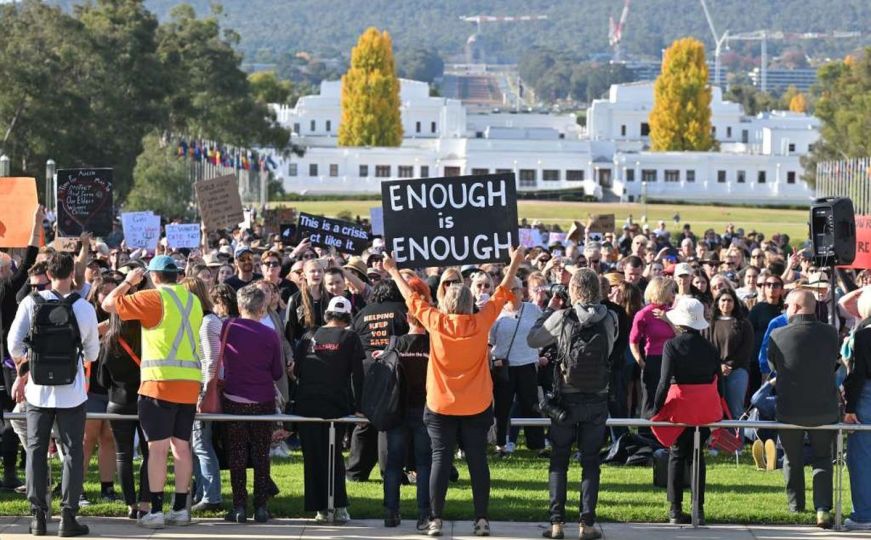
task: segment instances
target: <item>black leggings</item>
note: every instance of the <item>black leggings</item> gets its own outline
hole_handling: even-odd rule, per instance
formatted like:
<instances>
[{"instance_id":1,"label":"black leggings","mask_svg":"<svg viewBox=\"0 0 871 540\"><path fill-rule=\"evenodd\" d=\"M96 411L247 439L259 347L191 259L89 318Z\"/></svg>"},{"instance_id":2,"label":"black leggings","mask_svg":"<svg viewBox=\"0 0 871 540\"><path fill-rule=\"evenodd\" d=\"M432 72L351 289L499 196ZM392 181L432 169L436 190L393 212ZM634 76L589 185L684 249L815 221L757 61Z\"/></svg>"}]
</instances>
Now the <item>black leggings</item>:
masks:
<instances>
[{"instance_id":1,"label":"black leggings","mask_svg":"<svg viewBox=\"0 0 871 540\"><path fill-rule=\"evenodd\" d=\"M475 519L488 517L490 486L490 474L487 458L487 434L494 421L492 406L478 414L466 416L444 415L433 412L427 407L424 412L424 421L432 443L432 467L430 481L430 495L433 518L442 518L455 447L458 438L462 439L466 459L469 469L472 488Z\"/></svg>"},{"instance_id":2,"label":"black leggings","mask_svg":"<svg viewBox=\"0 0 871 540\"><path fill-rule=\"evenodd\" d=\"M496 444L503 447L507 441L512 407L516 395L520 409L520 416L526 418L540 416L534 409L538 403L538 376L535 363L521 366L508 366L508 381L494 382L494 395L496 419ZM539 427L526 427L526 441L528 449L539 450L544 448L544 436L543 429Z\"/></svg>"},{"instance_id":3,"label":"black leggings","mask_svg":"<svg viewBox=\"0 0 871 540\"><path fill-rule=\"evenodd\" d=\"M148 455L148 449L147 442L138 421L118 420L111 420L110 424L116 448L116 463L125 503L129 506L134 506L137 501L133 468L134 448L134 434L138 431L142 460L139 471L139 502L148 502L150 498L147 467ZM129 407L109 402L107 409L108 413L114 414L137 415L137 407L135 403Z\"/></svg>"}]
</instances>

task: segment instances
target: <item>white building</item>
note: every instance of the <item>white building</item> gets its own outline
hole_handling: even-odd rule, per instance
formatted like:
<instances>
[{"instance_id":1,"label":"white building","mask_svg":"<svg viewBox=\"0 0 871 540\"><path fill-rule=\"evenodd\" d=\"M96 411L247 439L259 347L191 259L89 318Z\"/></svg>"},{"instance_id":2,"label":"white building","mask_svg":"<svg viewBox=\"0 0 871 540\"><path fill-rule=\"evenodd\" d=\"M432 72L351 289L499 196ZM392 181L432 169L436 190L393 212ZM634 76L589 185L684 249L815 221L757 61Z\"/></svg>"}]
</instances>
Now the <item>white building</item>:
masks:
<instances>
[{"instance_id":1,"label":"white building","mask_svg":"<svg viewBox=\"0 0 871 540\"><path fill-rule=\"evenodd\" d=\"M806 115L779 111L746 118L739 104L723 101L720 89L713 87L712 124L720 152L650 152L647 119L653 104L653 82L612 85L607 99L595 100L587 111L587 128L578 125L576 116L501 112L471 114L458 100L430 97L427 83L401 79L401 111L405 138L399 148L338 147L336 137L341 119L340 82L322 82L320 94L301 98L295 107L274 106L280 123L293 131L294 142L306 149L304 156L279 159L276 172L286 191L301 193L379 193L382 179L465 175L514 171L520 191L579 190L598 199L635 201L645 193L649 199L774 204L804 204L814 195L802 180L800 158L818 138L819 120Z\"/></svg>"}]
</instances>

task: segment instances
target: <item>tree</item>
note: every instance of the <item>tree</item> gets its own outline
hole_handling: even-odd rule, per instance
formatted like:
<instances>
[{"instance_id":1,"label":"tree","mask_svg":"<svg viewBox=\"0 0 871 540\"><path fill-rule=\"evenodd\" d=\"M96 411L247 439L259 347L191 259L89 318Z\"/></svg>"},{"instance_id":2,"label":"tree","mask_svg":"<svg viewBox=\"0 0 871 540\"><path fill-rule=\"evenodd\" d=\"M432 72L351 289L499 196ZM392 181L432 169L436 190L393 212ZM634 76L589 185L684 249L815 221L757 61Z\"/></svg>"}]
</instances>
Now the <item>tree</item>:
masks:
<instances>
[{"instance_id":1,"label":"tree","mask_svg":"<svg viewBox=\"0 0 871 540\"><path fill-rule=\"evenodd\" d=\"M724 99L741 104L746 115L754 116L761 112L769 111L777 108L778 104L777 100L769 94L758 89L750 84L732 84L724 95Z\"/></svg>"},{"instance_id":2,"label":"tree","mask_svg":"<svg viewBox=\"0 0 871 540\"><path fill-rule=\"evenodd\" d=\"M442 76L444 71L444 62L437 52L433 50L416 47L399 50L396 56L397 73L399 77L432 83L437 78Z\"/></svg>"},{"instance_id":3,"label":"tree","mask_svg":"<svg viewBox=\"0 0 871 540\"><path fill-rule=\"evenodd\" d=\"M693 38L684 38L674 42L665 52L661 73L654 84L654 105L649 117L651 146L654 151L689 151L709 151L714 145L711 123L711 90L708 84L708 70L705 59L704 44Z\"/></svg>"},{"instance_id":4,"label":"tree","mask_svg":"<svg viewBox=\"0 0 871 540\"><path fill-rule=\"evenodd\" d=\"M807 112L807 102L805 97L802 93L798 93L791 98L789 102L789 110L793 112L802 113Z\"/></svg>"},{"instance_id":5,"label":"tree","mask_svg":"<svg viewBox=\"0 0 871 540\"><path fill-rule=\"evenodd\" d=\"M293 83L286 80L279 80L274 71L262 71L253 73L248 76L248 81L254 98L257 102L267 104L271 103L286 104L293 91Z\"/></svg>"},{"instance_id":6,"label":"tree","mask_svg":"<svg viewBox=\"0 0 871 540\"><path fill-rule=\"evenodd\" d=\"M184 159L177 157L175 145L169 144L153 133L146 136L142 141L143 150L137 159L133 174L134 181L133 187L126 200L126 209L131 211L140 210L150 210L164 217L190 217L193 213L193 187L189 169L190 163Z\"/></svg>"},{"instance_id":7,"label":"tree","mask_svg":"<svg viewBox=\"0 0 871 540\"><path fill-rule=\"evenodd\" d=\"M815 108L814 113L821 121L820 139L814 144L810 153L802 158L802 164L805 170L804 179L814 188L816 177L816 164L822 161L871 156L871 125L869 113L871 109L871 47L866 47L861 57L855 57L849 62L833 62L820 68L816 85L812 89L815 98Z\"/></svg>"},{"instance_id":8,"label":"tree","mask_svg":"<svg viewBox=\"0 0 871 540\"><path fill-rule=\"evenodd\" d=\"M350 68L342 78L342 89L341 94L342 116L338 137L339 146L400 146L403 136L400 109L400 85L396 73L392 49L392 42L389 34L370 27L361 36L352 51Z\"/></svg>"}]
</instances>

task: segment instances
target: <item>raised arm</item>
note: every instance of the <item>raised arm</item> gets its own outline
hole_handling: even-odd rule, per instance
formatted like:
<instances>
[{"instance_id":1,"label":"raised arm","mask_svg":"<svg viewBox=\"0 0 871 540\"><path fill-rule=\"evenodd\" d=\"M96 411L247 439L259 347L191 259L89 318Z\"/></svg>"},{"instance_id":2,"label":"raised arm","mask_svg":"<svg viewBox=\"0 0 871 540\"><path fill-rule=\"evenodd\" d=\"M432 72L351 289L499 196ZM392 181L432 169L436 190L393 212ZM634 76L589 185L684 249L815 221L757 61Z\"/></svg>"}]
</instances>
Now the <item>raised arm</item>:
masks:
<instances>
[{"instance_id":1,"label":"raised arm","mask_svg":"<svg viewBox=\"0 0 871 540\"><path fill-rule=\"evenodd\" d=\"M395 261L392 257L390 253L384 253L382 263L384 268L397 285L403 297L406 301L411 298L416 294L408 284L400 273Z\"/></svg>"},{"instance_id":2,"label":"raised arm","mask_svg":"<svg viewBox=\"0 0 871 540\"><path fill-rule=\"evenodd\" d=\"M520 265L523 261L525 256L525 251L522 245L510 250L510 257L511 259L510 264L500 284L501 287L504 287L510 290L513 285L513 281L516 275Z\"/></svg>"}]
</instances>

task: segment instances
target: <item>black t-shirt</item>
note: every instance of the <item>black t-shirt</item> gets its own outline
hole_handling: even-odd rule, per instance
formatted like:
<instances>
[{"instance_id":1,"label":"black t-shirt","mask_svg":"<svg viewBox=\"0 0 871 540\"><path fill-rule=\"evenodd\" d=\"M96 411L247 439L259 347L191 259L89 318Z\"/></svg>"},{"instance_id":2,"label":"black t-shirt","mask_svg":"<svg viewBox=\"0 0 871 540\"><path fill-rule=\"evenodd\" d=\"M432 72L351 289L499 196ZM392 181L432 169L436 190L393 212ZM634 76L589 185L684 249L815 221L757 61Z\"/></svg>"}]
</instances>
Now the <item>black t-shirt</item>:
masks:
<instances>
[{"instance_id":1,"label":"black t-shirt","mask_svg":"<svg viewBox=\"0 0 871 540\"><path fill-rule=\"evenodd\" d=\"M385 303L369 304L358 313L354 319L352 329L360 336L367 354L371 355L372 351L384 349L389 343L390 337L403 335L407 333L409 328L406 317L407 310L405 304L401 302L383 302Z\"/></svg>"},{"instance_id":2,"label":"black t-shirt","mask_svg":"<svg viewBox=\"0 0 871 540\"><path fill-rule=\"evenodd\" d=\"M283 303L286 305L292 295L296 293L299 290L296 284L291 281L282 277L278 284L278 288L280 293L280 297Z\"/></svg>"},{"instance_id":3,"label":"black t-shirt","mask_svg":"<svg viewBox=\"0 0 871 540\"><path fill-rule=\"evenodd\" d=\"M399 355L400 367L400 380L401 402L406 410L422 409L426 401L426 382L430 345L429 335L425 334L406 334L397 339L396 349Z\"/></svg>"},{"instance_id":4,"label":"black t-shirt","mask_svg":"<svg viewBox=\"0 0 871 540\"><path fill-rule=\"evenodd\" d=\"M333 327L320 327L312 333L307 333L301 343L301 355L293 366L298 379L295 400L295 413L304 416L311 416L329 418L351 414L359 410L359 401L362 392L363 376L363 360L365 355L361 341L355 333L343 328Z\"/></svg>"},{"instance_id":5,"label":"black t-shirt","mask_svg":"<svg viewBox=\"0 0 871 540\"><path fill-rule=\"evenodd\" d=\"M237 291L253 282L258 281L264 277L260 274L254 273L252 279L248 281L244 281L235 274L223 282Z\"/></svg>"},{"instance_id":6,"label":"black t-shirt","mask_svg":"<svg viewBox=\"0 0 871 540\"><path fill-rule=\"evenodd\" d=\"M140 384L140 367L119 342L118 346L110 348L104 340L101 344L101 352L97 369L91 370L97 374L98 380L102 386L108 389L108 397L110 402L135 412ZM139 321L124 321L122 325L121 336L133 352L141 358L141 325Z\"/></svg>"}]
</instances>

